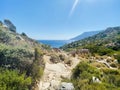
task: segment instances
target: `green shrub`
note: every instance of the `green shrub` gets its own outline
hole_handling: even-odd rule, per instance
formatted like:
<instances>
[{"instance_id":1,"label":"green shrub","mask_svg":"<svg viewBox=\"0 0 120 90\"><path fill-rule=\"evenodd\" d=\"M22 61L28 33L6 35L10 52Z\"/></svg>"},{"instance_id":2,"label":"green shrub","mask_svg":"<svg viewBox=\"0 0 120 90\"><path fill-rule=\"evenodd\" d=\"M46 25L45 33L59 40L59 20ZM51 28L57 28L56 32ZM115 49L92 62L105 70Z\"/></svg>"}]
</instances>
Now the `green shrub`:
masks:
<instances>
[{"instance_id":1,"label":"green shrub","mask_svg":"<svg viewBox=\"0 0 120 90\"><path fill-rule=\"evenodd\" d=\"M113 51L114 50L104 47L103 47L99 48L100 49L96 52L100 55L108 55L112 53Z\"/></svg>"},{"instance_id":2,"label":"green shrub","mask_svg":"<svg viewBox=\"0 0 120 90\"><path fill-rule=\"evenodd\" d=\"M30 52L30 51L20 48L15 48L10 46L2 45L0 43L0 66L11 69L17 69L21 71L22 72L24 72L24 69L26 72L26 69L30 66L32 62L31 58L33 58L33 53Z\"/></svg>"},{"instance_id":3,"label":"green shrub","mask_svg":"<svg viewBox=\"0 0 120 90\"><path fill-rule=\"evenodd\" d=\"M29 86L31 85L31 77L28 77L26 78L25 74L19 74L19 72L15 71L8 70L0 68L0 90L29 90Z\"/></svg>"},{"instance_id":4,"label":"green shrub","mask_svg":"<svg viewBox=\"0 0 120 90\"><path fill-rule=\"evenodd\" d=\"M99 76L100 75L100 71L98 70L97 69L91 66L88 63L85 62L82 62L78 64L75 69L73 69L73 75L72 75L72 78L79 78L80 76L84 76L80 78L82 78L85 79L89 77L86 77L86 74L87 76L89 75L90 76L90 75ZM83 75L82 75L83 74ZM87 74L88 74L88 75ZM90 74L90 75L89 75Z\"/></svg>"},{"instance_id":5,"label":"green shrub","mask_svg":"<svg viewBox=\"0 0 120 90\"><path fill-rule=\"evenodd\" d=\"M44 70L44 68L35 63L34 62L31 68L31 76L33 80L33 82L35 82L41 78L43 74Z\"/></svg>"},{"instance_id":6,"label":"green shrub","mask_svg":"<svg viewBox=\"0 0 120 90\"><path fill-rule=\"evenodd\" d=\"M120 54L116 54L118 55L115 55L115 57L120 65Z\"/></svg>"},{"instance_id":7,"label":"green shrub","mask_svg":"<svg viewBox=\"0 0 120 90\"><path fill-rule=\"evenodd\" d=\"M33 82L34 85L37 81L38 80L42 77L44 70L45 63L44 62L43 57L43 53L39 48L35 48L35 59L32 64L31 67L31 72L30 70L31 74L31 75Z\"/></svg>"},{"instance_id":8,"label":"green shrub","mask_svg":"<svg viewBox=\"0 0 120 90\"><path fill-rule=\"evenodd\" d=\"M120 90L120 72L119 70L107 69L100 69L100 70L94 67L93 67L87 63L86 62L82 62L78 64L73 71L71 79L71 81L74 85L75 86L75 90ZM101 82L99 83L93 82L92 79L93 76L98 78Z\"/></svg>"},{"instance_id":9,"label":"green shrub","mask_svg":"<svg viewBox=\"0 0 120 90\"><path fill-rule=\"evenodd\" d=\"M26 36L27 38L27 36L23 31L21 34L22 36Z\"/></svg>"},{"instance_id":10,"label":"green shrub","mask_svg":"<svg viewBox=\"0 0 120 90\"><path fill-rule=\"evenodd\" d=\"M82 62L78 64L74 70L73 68L73 73L71 79L76 89L77 90L90 90L88 89L84 89L88 87L87 86L91 83L93 83L91 81L93 76L94 76L98 78L102 77L101 76L101 75L100 71L95 68L91 66L87 63L86 62Z\"/></svg>"},{"instance_id":11,"label":"green shrub","mask_svg":"<svg viewBox=\"0 0 120 90\"><path fill-rule=\"evenodd\" d=\"M42 47L47 50L51 50L52 49L50 45L42 44Z\"/></svg>"},{"instance_id":12,"label":"green shrub","mask_svg":"<svg viewBox=\"0 0 120 90\"><path fill-rule=\"evenodd\" d=\"M65 55L61 54L59 56L60 60L65 61L66 58Z\"/></svg>"},{"instance_id":13,"label":"green shrub","mask_svg":"<svg viewBox=\"0 0 120 90\"><path fill-rule=\"evenodd\" d=\"M57 54L52 54L50 60L52 63L56 63L60 62L60 60L59 56L55 55Z\"/></svg>"}]
</instances>

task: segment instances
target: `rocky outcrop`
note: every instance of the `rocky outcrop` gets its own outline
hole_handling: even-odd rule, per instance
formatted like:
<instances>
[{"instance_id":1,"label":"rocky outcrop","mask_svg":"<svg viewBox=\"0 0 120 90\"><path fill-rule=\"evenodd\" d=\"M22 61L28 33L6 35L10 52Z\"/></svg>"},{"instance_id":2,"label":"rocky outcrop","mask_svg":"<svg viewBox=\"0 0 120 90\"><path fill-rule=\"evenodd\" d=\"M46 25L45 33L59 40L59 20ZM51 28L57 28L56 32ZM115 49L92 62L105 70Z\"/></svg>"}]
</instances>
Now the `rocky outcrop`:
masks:
<instances>
[{"instance_id":1,"label":"rocky outcrop","mask_svg":"<svg viewBox=\"0 0 120 90\"><path fill-rule=\"evenodd\" d=\"M5 25L9 28L8 29L14 32L16 32L16 28L12 22L10 20L6 19L4 21Z\"/></svg>"}]
</instances>

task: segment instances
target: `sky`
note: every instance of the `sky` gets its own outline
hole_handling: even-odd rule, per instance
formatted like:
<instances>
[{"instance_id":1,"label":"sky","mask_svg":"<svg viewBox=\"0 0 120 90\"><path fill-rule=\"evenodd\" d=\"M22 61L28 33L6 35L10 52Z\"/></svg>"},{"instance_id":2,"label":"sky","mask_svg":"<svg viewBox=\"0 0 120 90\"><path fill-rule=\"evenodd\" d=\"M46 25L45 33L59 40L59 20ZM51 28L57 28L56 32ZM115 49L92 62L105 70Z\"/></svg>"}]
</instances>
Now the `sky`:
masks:
<instances>
[{"instance_id":1,"label":"sky","mask_svg":"<svg viewBox=\"0 0 120 90\"><path fill-rule=\"evenodd\" d=\"M0 20L2 21L5 19L7 19L11 20L16 27L17 28L17 32L20 33L24 32L30 37L34 39L48 40L64 40L69 39L81 34L81 33L89 31L93 31L106 29L107 27L120 26L120 0L0 0Z\"/></svg>"}]
</instances>

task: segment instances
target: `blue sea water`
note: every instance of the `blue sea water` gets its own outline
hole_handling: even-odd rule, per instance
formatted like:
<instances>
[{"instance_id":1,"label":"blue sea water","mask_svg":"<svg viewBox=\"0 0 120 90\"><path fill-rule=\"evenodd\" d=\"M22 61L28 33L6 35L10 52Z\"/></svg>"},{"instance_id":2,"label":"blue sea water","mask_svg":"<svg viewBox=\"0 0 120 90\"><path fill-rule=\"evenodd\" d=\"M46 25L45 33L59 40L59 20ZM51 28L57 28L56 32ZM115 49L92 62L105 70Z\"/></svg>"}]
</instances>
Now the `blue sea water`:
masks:
<instances>
[{"instance_id":1,"label":"blue sea water","mask_svg":"<svg viewBox=\"0 0 120 90\"><path fill-rule=\"evenodd\" d=\"M71 40L38 40L38 42L49 45L53 48L58 48L62 46L71 42Z\"/></svg>"}]
</instances>

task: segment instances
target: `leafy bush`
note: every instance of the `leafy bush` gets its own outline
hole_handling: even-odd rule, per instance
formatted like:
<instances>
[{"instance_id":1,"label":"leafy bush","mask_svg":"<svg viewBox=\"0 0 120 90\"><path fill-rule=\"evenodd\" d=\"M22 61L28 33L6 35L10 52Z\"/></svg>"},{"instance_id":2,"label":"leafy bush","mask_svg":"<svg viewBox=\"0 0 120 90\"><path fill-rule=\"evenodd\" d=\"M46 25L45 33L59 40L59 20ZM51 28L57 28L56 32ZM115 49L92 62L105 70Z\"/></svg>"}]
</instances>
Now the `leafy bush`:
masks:
<instances>
[{"instance_id":1,"label":"leafy bush","mask_svg":"<svg viewBox=\"0 0 120 90\"><path fill-rule=\"evenodd\" d=\"M23 36L27 36L26 33L22 32L21 35Z\"/></svg>"},{"instance_id":2,"label":"leafy bush","mask_svg":"<svg viewBox=\"0 0 120 90\"><path fill-rule=\"evenodd\" d=\"M88 86L91 82L92 77L94 76L100 78L101 76L101 75L100 71L91 66L85 62L81 62L81 63L77 65L75 69L73 71L72 78L71 76L72 81L75 86L76 90L86 90L88 89L83 89L87 86L84 87L84 85L88 84Z\"/></svg>"},{"instance_id":3,"label":"leafy bush","mask_svg":"<svg viewBox=\"0 0 120 90\"><path fill-rule=\"evenodd\" d=\"M26 79L25 74L19 74L19 72L15 71L8 70L1 68L0 69L0 90L29 90L29 86L31 85L31 77L27 77Z\"/></svg>"},{"instance_id":4,"label":"leafy bush","mask_svg":"<svg viewBox=\"0 0 120 90\"><path fill-rule=\"evenodd\" d=\"M114 56L117 60L120 65L120 54L118 54Z\"/></svg>"},{"instance_id":5,"label":"leafy bush","mask_svg":"<svg viewBox=\"0 0 120 90\"><path fill-rule=\"evenodd\" d=\"M38 80L42 77L44 70L45 65L44 61L42 57L43 57L43 53L39 48L35 48L35 59L32 64L31 67L31 72L30 70L31 74L31 75L33 82L34 86L35 85L37 81Z\"/></svg>"},{"instance_id":6,"label":"leafy bush","mask_svg":"<svg viewBox=\"0 0 120 90\"><path fill-rule=\"evenodd\" d=\"M60 60L59 56L58 56L54 54L52 54L50 60L51 62L56 63L60 62Z\"/></svg>"},{"instance_id":7,"label":"leafy bush","mask_svg":"<svg viewBox=\"0 0 120 90\"><path fill-rule=\"evenodd\" d=\"M3 45L0 44L0 66L11 69L18 69L22 72L24 72L24 70L27 71L24 69L27 69L28 65L29 67L32 62L31 59L33 57L33 53L32 53L27 50L19 48L14 48L9 46Z\"/></svg>"},{"instance_id":8,"label":"leafy bush","mask_svg":"<svg viewBox=\"0 0 120 90\"><path fill-rule=\"evenodd\" d=\"M105 47L101 47L101 49L100 47L98 51L97 51L99 55L108 55L113 52L113 50Z\"/></svg>"},{"instance_id":9,"label":"leafy bush","mask_svg":"<svg viewBox=\"0 0 120 90\"><path fill-rule=\"evenodd\" d=\"M106 69L101 70L103 71L104 75L103 81L108 84L112 86L116 87L120 87L120 76L119 78L120 74L120 71L118 70ZM119 89L120 89L120 88L119 88Z\"/></svg>"},{"instance_id":10,"label":"leafy bush","mask_svg":"<svg viewBox=\"0 0 120 90\"><path fill-rule=\"evenodd\" d=\"M99 77L100 74L100 71L91 66L88 63L85 62L81 62L80 64L77 65L75 69L73 69L73 74L72 77L74 79L74 78L78 78L79 76L83 76L81 78L86 79L88 78L88 75L87 74L90 74ZM90 75L89 76L90 76ZM91 77L90 78L91 78Z\"/></svg>"},{"instance_id":11,"label":"leafy bush","mask_svg":"<svg viewBox=\"0 0 120 90\"><path fill-rule=\"evenodd\" d=\"M87 63L86 62L83 62L79 63L73 71L72 78L71 76L71 81L74 85L75 86L75 90L119 90L120 88L120 72L119 70L105 69L100 69L100 70L94 67L93 67ZM98 78L100 81L100 83L94 82L93 82L92 78L93 76Z\"/></svg>"},{"instance_id":12,"label":"leafy bush","mask_svg":"<svg viewBox=\"0 0 120 90\"><path fill-rule=\"evenodd\" d=\"M100 47L95 45L89 45L85 46L85 48L89 49L91 53L97 53Z\"/></svg>"},{"instance_id":13,"label":"leafy bush","mask_svg":"<svg viewBox=\"0 0 120 90\"><path fill-rule=\"evenodd\" d=\"M51 50L51 46L50 45L42 44L42 47L47 50Z\"/></svg>"},{"instance_id":14,"label":"leafy bush","mask_svg":"<svg viewBox=\"0 0 120 90\"><path fill-rule=\"evenodd\" d=\"M7 33L2 31L0 27L0 42L5 43L6 43L10 41L10 38L8 34L7 36Z\"/></svg>"},{"instance_id":15,"label":"leafy bush","mask_svg":"<svg viewBox=\"0 0 120 90\"><path fill-rule=\"evenodd\" d=\"M10 46L5 45L1 45L0 43L0 67L3 67L9 70L17 70L19 71L19 75L20 74L26 73L23 75L27 75L25 76L28 77L30 76L32 80L32 85L37 83L35 82L40 79L42 77L44 69L44 62L42 58L43 54L43 53L40 49L36 48L35 51L34 55L32 52L31 52L25 49L19 48L14 48ZM25 89L18 89L20 88L16 89L15 90L27 90ZM13 90L15 89L13 87ZM17 85L15 86L17 87ZM7 90L9 90L8 88Z\"/></svg>"},{"instance_id":16,"label":"leafy bush","mask_svg":"<svg viewBox=\"0 0 120 90\"><path fill-rule=\"evenodd\" d=\"M65 61L66 58L65 55L61 54L59 56L60 60Z\"/></svg>"},{"instance_id":17,"label":"leafy bush","mask_svg":"<svg viewBox=\"0 0 120 90\"><path fill-rule=\"evenodd\" d=\"M44 68L40 66L39 67L37 63L33 63L31 69L31 75L33 82L35 82L41 78L43 74L44 70Z\"/></svg>"},{"instance_id":18,"label":"leafy bush","mask_svg":"<svg viewBox=\"0 0 120 90\"><path fill-rule=\"evenodd\" d=\"M89 49L92 54L96 53L100 55L108 55L112 53L113 52L115 51L111 49L106 47L101 46L97 46L92 44L90 45L85 46L85 48Z\"/></svg>"}]
</instances>

